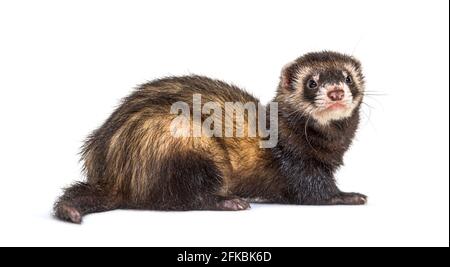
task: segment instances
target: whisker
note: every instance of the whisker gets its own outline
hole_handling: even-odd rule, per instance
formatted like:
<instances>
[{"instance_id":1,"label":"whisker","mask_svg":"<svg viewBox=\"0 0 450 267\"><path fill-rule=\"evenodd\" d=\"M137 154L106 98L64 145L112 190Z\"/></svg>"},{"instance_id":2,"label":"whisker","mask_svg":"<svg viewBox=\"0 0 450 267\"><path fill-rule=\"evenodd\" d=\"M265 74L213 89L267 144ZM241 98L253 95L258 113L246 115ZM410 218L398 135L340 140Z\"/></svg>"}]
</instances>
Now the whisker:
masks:
<instances>
[{"instance_id":1,"label":"whisker","mask_svg":"<svg viewBox=\"0 0 450 267\"><path fill-rule=\"evenodd\" d=\"M385 96L390 95L382 91L368 90L364 90L366 91L360 92L364 95L372 95L381 96Z\"/></svg>"},{"instance_id":2,"label":"whisker","mask_svg":"<svg viewBox=\"0 0 450 267\"><path fill-rule=\"evenodd\" d=\"M309 113L308 109L312 106L312 104L308 104L305 108L301 114L300 118L301 116L301 118L306 116L303 115L305 115L307 111Z\"/></svg>"},{"instance_id":3,"label":"whisker","mask_svg":"<svg viewBox=\"0 0 450 267\"><path fill-rule=\"evenodd\" d=\"M375 126L372 122L371 120L372 110L373 107L369 105L366 103L362 102L362 104L366 105L369 109L369 115L367 115L367 113L363 110L365 109L361 109L361 110L367 119L367 123L370 124L373 129L376 130Z\"/></svg>"},{"instance_id":4,"label":"whisker","mask_svg":"<svg viewBox=\"0 0 450 267\"><path fill-rule=\"evenodd\" d=\"M374 107L363 101L361 103L365 105L371 109L374 109Z\"/></svg>"},{"instance_id":5,"label":"whisker","mask_svg":"<svg viewBox=\"0 0 450 267\"><path fill-rule=\"evenodd\" d=\"M311 148L312 149L316 152L318 151L312 146L312 145L309 140L307 132L307 126L311 117L311 115L310 113L306 121L304 128L305 138L308 144Z\"/></svg>"},{"instance_id":6,"label":"whisker","mask_svg":"<svg viewBox=\"0 0 450 267\"><path fill-rule=\"evenodd\" d=\"M351 53L351 56L353 56L356 51L356 50L363 39L364 36L360 36L360 37L354 47Z\"/></svg>"},{"instance_id":7,"label":"whisker","mask_svg":"<svg viewBox=\"0 0 450 267\"><path fill-rule=\"evenodd\" d=\"M370 95L366 95L366 97L365 95L366 99L370 99L374 101L379 105L382 107L383 107L382 102L380 101L376 98Z\"/></svg>"},{"instance_id":8,"label":"whisker","mask_svg":"<svg viewBox=\"0 0 450 267\"><path fill-rule=\"evenodd\" d=\"M367 96L390 96L387 94L381 94L369 93L365 93L362 95Z\"/></svg>"}]
</instances>

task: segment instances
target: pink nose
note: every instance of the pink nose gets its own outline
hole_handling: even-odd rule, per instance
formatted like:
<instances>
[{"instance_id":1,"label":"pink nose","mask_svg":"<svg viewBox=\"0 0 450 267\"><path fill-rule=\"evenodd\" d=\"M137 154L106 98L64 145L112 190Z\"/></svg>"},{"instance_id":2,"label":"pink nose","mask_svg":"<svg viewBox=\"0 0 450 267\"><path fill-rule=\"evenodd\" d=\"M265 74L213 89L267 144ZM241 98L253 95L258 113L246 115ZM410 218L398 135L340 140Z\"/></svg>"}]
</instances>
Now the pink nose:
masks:
<instances>
[{"instance_id":1,"label":"pink nose","mask_svg":"<svg viewBox=\"0 0 450 267\"><path fill-rule=\"evenodd\" d=\"M337 89L338 90L333 90L327 93L327 96L333 101L340 101L344 98L344 94L345 94L343 90Z\"/></svg>"}]
</instances>

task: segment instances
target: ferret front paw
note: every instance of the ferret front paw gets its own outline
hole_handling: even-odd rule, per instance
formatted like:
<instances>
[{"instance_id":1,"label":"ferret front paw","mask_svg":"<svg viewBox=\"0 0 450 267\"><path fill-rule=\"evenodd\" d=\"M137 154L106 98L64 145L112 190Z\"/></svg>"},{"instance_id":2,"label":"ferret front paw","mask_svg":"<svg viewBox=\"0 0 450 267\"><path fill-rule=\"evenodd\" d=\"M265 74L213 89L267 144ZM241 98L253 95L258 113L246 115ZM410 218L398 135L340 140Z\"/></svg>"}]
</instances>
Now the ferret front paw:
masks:
<instances>
[{"instance_id":1,"label":"ferret front paw","mask_svg":"<svg viewBox=\"0 0 450 267\"><path fill-rule=\"evenodd\" d=\"M367 202L368 197L364 195L359 193L346 193L342 192L336 196L332 197L330 200L330 204L333 205L365 205Z\"/></svg>"},{"instance_id":2,"label":"ferret front paw","mask_svg":"<svg viewBox=\"0 0 450 267\"><path fill-rule=\"evenodd\" d=\"M238 211L243 210L250 209L250 204L246 201L242 199L238 198L233 198L235 199L228 199L222 200L217 203L217 210L226 211Z\"/></svg>"}]
</instances>

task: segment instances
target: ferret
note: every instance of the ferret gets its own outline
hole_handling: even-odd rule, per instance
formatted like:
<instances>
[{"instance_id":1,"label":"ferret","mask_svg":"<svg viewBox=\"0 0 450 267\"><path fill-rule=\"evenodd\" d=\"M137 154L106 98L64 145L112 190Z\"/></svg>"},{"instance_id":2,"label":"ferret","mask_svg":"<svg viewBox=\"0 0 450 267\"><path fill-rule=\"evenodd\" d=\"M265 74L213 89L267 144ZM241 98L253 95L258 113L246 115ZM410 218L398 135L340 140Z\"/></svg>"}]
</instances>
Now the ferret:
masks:
<instances>
[{"instance_id":1,"label":"ferret","mask_svg":"<svg viewBox=\"0 0 450 267\"><path fill-rule=\"evenodd\" d=\"M359 112L364 94L364 78L360 62L352 56L330 51L307 53L283 67L276 95L272 102L277 104L277 112L271 116L277 119L277 141L273 146L261 148L261 140L267 140L267 136L250 136L247 129L244 136L220 137L203 133L197 136L192 135L194 123L193 116L184 116L184 123L174 125L174 121L181 115L170 111L175 103L185 103L189 111L193 112L193 96L200 95L204 101L217 103L221 119L231 118L234 122L239 112L249 118L248 110L238 109L232 115L225 107L227 103L251 103L261 107L259 100L244 90L221 81L201 76L166 77L143 84L127 97L105 122L87 138L81 152L86 181L76 183L65 189L63 194L54 204L54 213L57 218L74 223L81 223L83 215L117 209L165 210L167 211L206 210L236 211L249 209L252 202L304 205L364 205L368 198L363 194L342 192L336 185L334 174L343 163L343 156L351 144L359 123ZM251 124L246 120L244 124L244 129ZM202 113L200 118L205 119L207 115ZM236 133L236 125L231 132ZM183 131L184 135L175 134Z\"/></svg>"}]
</instances>

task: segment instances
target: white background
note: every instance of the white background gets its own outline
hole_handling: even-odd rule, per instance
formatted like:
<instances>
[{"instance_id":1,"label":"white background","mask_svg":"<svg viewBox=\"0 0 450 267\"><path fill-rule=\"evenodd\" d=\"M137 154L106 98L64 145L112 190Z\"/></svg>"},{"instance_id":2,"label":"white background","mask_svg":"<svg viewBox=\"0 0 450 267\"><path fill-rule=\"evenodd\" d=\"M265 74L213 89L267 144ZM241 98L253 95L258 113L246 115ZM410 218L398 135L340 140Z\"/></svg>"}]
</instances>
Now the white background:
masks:
<instances>
[{"instance_id":1,"label":"white background","mask_svg":"<svg viewBox=\"0 0 450 267\"><path fill-rule=\"evenodd\" d=\"M0 7L0 245L40 245L245 246L421 246L449 246L449 24L448 1L383 1L232 1L56 1L2 1ZM51 208L62 187L82 178L77 154L84 138L104 121L118 103L135 85L162 76L195 73L222 79L241 86L267 102L273 98L281 67L301 54L322 49L334 50L354 55L362 61L367 79L367 89L385 94L365 100L373 108L364 107L363 121L353 147L346 156L346 164L337 175L342 190L363 192L371 198L365 207L313 207L270 205L254 205L252 210L241 212L181 212L117 211L87 216L82 226L63 223L51 218Z\"/></svg>"}]
</instances>

